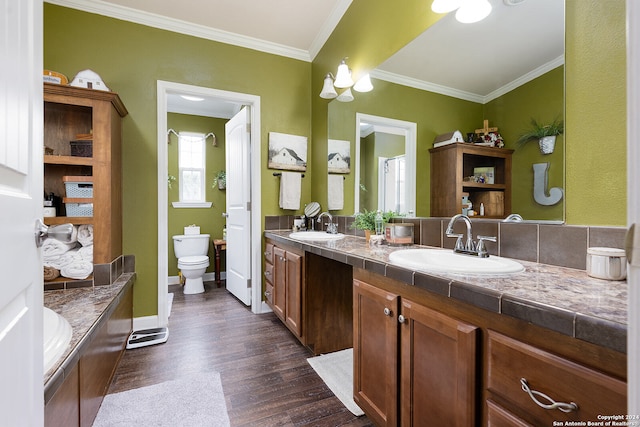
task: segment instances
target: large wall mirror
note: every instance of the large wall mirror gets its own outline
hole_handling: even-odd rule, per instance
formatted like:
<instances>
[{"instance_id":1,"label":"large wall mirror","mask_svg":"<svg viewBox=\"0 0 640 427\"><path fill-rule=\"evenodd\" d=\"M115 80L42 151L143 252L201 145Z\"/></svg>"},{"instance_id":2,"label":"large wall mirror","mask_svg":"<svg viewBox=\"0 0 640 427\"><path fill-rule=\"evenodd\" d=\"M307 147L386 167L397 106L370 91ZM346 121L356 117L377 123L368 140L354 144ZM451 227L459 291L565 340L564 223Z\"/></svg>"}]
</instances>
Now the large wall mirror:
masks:
<instances>
[{"instance_id":1,"label":"large wall mirror","mask_svg":"<svg viewBox=\"0 0 640 427\"><path fill-rule=\"evenodd\" d=\"M355 101L344 103L333 99L328 105L328 138L351 141L351 157L357 165L345 179L345 202L342 214L350 215L354 212L380 207L379 179L380 157L395 157L390 149L387 155L373 156L364 149L375 128L366 117L416 124L416 154L405 153L405 161L410 158L415 167L406 171L404 188L415 188L415 206L405 208L404 213L425 217L430 216L430 191L439 191L430 185L430 166L429 151L437 135L458 130L464 135L482 127L484 119L502 135L508 148L514 148L512 176L512 211L520 214L527 220L561 222L564 218L564 198L554 205L541 205L534 200L534 164L548 163L545 192L551 187L564 188L564 138L560 135L553 154L542 154L535 142L516 147L515 142L533 119L544 122L564 117L564 0L517 1L513 0L490 0L494 9L485 20L472 24L463 24L456 21L453 13L447 15L394 55L378 66L372 73L374 88L370 93L354 93Z\"/></svg>"}]
</instances>

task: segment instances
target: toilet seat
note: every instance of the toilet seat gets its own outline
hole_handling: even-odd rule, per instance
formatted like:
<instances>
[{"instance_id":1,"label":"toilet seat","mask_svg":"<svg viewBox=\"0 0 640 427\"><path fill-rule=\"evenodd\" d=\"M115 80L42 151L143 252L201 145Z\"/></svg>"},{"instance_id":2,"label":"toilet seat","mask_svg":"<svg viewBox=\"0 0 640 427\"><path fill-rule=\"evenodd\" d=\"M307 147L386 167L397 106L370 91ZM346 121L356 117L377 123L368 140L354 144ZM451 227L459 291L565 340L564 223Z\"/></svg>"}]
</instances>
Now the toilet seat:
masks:
<instances>
[{"instance_id":1,"label":"toilet seat","mask_svg":"<svg viewBox=\"0 0 640 427\"><path fill-rule=\"evenodd\" d=\"M187 256L178 259L178 263L183 266L195 266L200 265L204 263L208 264L209 260L208 256Z\"/></svg>"}]
</instances>

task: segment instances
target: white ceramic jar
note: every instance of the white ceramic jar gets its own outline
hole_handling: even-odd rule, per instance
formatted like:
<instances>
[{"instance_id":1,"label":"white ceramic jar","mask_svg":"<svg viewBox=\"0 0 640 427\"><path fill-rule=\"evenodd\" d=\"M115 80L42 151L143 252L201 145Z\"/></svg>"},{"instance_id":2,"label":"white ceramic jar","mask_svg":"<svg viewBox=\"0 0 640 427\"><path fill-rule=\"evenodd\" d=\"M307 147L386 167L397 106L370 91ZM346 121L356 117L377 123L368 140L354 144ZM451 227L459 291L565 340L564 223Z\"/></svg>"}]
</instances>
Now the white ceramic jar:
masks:
<instances>
[{"instance_id":1,"label":"white ceramic jar","mask_svg":"<svg viewBox=\"0 0 640 427\"><path fill-rule=\"evenodd\" d=\"M592 247L587 249L587 274L592 277L609 280L624 280L626 277L626 256L623 249L603 247Z\"/></svg>"}]
</instances>

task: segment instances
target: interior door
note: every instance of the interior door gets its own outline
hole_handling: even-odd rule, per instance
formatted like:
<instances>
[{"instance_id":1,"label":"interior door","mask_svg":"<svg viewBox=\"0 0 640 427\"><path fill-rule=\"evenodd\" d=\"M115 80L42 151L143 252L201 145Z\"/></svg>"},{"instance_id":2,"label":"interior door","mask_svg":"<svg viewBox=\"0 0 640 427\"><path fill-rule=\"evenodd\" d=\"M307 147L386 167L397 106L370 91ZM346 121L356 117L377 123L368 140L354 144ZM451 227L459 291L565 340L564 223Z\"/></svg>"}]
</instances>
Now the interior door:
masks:
<instances>
[{"instance_id":1,"label":"interior door","mask_svg":"<svg viewBox=\"0 0 640 427\"><path fill-rule=\"evenodd\" d=\"M0 281L0 410L3 425L42 425L44 416L43 377L43 322L42 318L43 286L42 260L34 238L36 219L42 217L43 185L43 162L42 27L42 0L8 0L0 3L0 25L3 29L0 46L0 207L0 235L4 241L0 248L0 269L3 277Z\"/></svg>"},{"instance_id":2,"label":"interior door","mask_svg":"<svg viewBox=\"0 0 640 427\"><path fill-rule=\"evenodd\" d=\"M248 307L251 303L251 212L250 123L249 107L244 108L225 124L226 140L226 162L227 182L226 197L227 219L227 257L226 262L227 270L226 285L228 290Z\"/></svg>"}]
</instances>

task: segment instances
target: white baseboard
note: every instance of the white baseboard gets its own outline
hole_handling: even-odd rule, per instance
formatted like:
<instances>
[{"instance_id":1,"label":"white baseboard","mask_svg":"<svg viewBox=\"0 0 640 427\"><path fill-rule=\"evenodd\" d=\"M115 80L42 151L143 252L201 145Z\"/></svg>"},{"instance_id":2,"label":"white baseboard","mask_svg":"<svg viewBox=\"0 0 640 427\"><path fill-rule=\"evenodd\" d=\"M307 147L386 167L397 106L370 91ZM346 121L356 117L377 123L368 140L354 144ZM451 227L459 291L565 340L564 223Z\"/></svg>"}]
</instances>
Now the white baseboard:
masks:
<instances>
[{"instance_id":1,"label":"white baseboard","mask_svg":"<svg viewBox=\"0 0 640 427\"><path fill-rule=\"evenodd\" d=\"M205 273L203 276L203 280L206 281L214 281L215 279L215 272L210 272L212 273ZM179 276L169 276L168 279L168 285L172 285L179 284ZM226 271L222 271L220 276L222 280L226 280Z\"/></svg>"}]
</instances>

